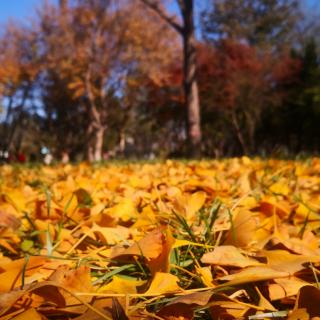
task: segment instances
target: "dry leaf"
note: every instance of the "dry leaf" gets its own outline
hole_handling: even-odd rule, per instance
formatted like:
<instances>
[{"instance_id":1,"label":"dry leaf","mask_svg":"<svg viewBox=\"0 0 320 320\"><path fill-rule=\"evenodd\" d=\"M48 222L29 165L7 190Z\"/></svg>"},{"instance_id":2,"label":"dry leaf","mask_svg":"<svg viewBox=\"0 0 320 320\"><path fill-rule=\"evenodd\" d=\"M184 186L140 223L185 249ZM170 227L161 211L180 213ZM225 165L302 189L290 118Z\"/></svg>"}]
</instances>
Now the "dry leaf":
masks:
<instances>
[{"instance_id":1,"label":"dry leaf","mask_svg":"<svg viewBox=\"0 0 320 320\"><path fill-rule=\"evenodd\" d=\"M295 310L304 309L309 316L311 318L320 316L320 311L319 307L320 303L320 290L317 288L313 286L307 285L309 286L303 286L300 290L298 294L294 309Z\"/></svg>"},{"instance_id":2,"label":"dry leaf","mask_svg":"<svg viewBox=\"0 0 320 320\"><path fill-rule=\"evenodd\" d=\"M226 284L228 286L232 286L242 284L269 280L286 277L290 276L291 275L287 272L283 271L279 271L268 267L260 266L261 267L257 266L258 267L249 267L231 275L226 276L219 278L219 280L228 281Z\"/></svg>"},{"instance_id":3,"label":"dry leaf","mask_svg":"<svg viewBox=\"0 0 320 320\"><path fill-rule=\"evenodd\" d=\"M14 320L43 320L47 319L47 318L41 315L33 308L32 308L25 311L17 316L11 319Z\"/></svg>"},{"instance_id":4,"label":"dry leaf","mask_svg":"<svg viewBox=\"0 0 320 320\"><path fill-rule=\"evenodd\" d=\"M257 266L262 264L254 259L249 257L242 254L240 250L233 246L218 246L211 252L204 254L201 259L201 263L214 264L224 266L231 266L238 267L242 268L250 266Z\"/></svg>"},{"instance_id":5,"label":"dry leaf","mask_svg":"<svg viewBox=\"0 0 320 320\"><path fill-rule=\"evenodd\" d=\"M151 283L149 289L143 294L148 295L158 295L170 293L182 291L178 284L179 278L171 274L167 273L157 272L154 277Z\"/></svg>"}]
</instances>

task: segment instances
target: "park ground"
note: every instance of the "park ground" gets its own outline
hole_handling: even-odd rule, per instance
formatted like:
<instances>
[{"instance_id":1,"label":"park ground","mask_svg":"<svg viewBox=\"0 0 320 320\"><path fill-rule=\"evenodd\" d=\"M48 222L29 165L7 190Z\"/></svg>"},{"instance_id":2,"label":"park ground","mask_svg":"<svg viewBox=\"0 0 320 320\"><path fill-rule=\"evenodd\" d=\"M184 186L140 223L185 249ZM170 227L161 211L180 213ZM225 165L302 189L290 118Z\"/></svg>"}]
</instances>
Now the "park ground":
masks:
<instances>
[{"instance_id":1,"label":"park ground","mask_svg":"<svg viewBox=\"0 0 320 320\"><path fill-rule=\"evenodd\" d=\"M55 319L171 319L318 319L320 298L319 284L320 262L319 236L320 224L320 158L311 158L299 161L270 159L266 160L243 157L222 160L182 161L156 161L151 163L59 164L54 166L32 165L2 165L0 171L0 320Z\"/></svg>"}]
</instances>

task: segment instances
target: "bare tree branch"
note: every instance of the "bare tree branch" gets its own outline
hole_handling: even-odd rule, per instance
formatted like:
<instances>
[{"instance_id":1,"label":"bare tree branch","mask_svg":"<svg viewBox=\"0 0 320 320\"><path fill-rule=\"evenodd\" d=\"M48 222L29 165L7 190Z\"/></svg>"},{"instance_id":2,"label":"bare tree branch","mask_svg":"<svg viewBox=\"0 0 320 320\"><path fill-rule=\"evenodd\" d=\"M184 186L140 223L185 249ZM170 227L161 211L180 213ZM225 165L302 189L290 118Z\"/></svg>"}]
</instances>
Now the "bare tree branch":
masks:
<instances>
[{"instance_id":1,"label":"bare tree branch","mask_svg":"<svg viewBox=\"0 0 320 320\"><path fill-rule=\"evenodd\" d=\"M158 5L157 3L152 2L149 0L139 0L142 2L156 13L163 19L173 28L179 33L181 34L183 31L183 27L179 24L175 22L173 17L168 16Z\"/></svg>"},{"instance_id":2,"label":"bare tree branch","mask_svg":"<svg viewBox=\"0 0 320 320\"><path fill-rule=\"evenodd\" d=\"M181 0L176 0L180 9L181 13L184 14L185 12L186 7L185 9L185 3Z\"/></svg>"}]
</instances>

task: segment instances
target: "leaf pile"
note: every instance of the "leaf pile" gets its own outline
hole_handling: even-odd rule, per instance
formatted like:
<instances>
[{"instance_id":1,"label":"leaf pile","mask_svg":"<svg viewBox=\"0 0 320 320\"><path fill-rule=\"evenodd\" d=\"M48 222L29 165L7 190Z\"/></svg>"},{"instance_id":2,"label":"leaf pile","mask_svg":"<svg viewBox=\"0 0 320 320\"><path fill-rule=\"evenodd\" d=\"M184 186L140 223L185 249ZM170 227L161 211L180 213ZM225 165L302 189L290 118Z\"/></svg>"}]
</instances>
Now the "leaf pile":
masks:
<instances>
[{"instance_id":1,"label":"leaf pile","mask_svg":"<svg viewBox=\"0 0 320 320\"><path fill-rule=\"evenodd\" d=\"M320 225L320 159L313 159L303 162L271 160L266 161L243 158L220 161L182 162L167 161L163 163L93 166L87 164L29 168L25 167L1 166L0 174L0 320L55 319L177 319L268 319L272 318L307 319L320 317L320 295L318 278L320 271L319 229Z\"/></svg>"}]
</instances>

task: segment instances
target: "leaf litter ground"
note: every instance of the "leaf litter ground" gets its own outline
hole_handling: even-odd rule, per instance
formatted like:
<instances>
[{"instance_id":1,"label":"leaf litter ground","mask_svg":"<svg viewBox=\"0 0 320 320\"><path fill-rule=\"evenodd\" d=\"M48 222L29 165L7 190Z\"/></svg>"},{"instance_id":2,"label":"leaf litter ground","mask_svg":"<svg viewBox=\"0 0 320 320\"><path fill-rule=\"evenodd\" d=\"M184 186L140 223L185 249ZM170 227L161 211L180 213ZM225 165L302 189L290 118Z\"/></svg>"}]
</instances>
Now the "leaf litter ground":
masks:
<instances>
[{"instance_id":1,"label":"leaf litter ground","mask_svg":"<svg viewBox=\"0 0 320 320\"><path fill-rule=\"evenodd\" d=\"M265 161L243 157L221 161L179 162L173 161L151 164L62 165L54 167L24 167L4 165L0 170L0 320L59 319L95 320L102 319L291 319L317 319L320 315L320 293L319 289L320 265L319 233L320 227L320 159L311 159L303 162L272 160Z\"/></svg>"}]
</instances>

